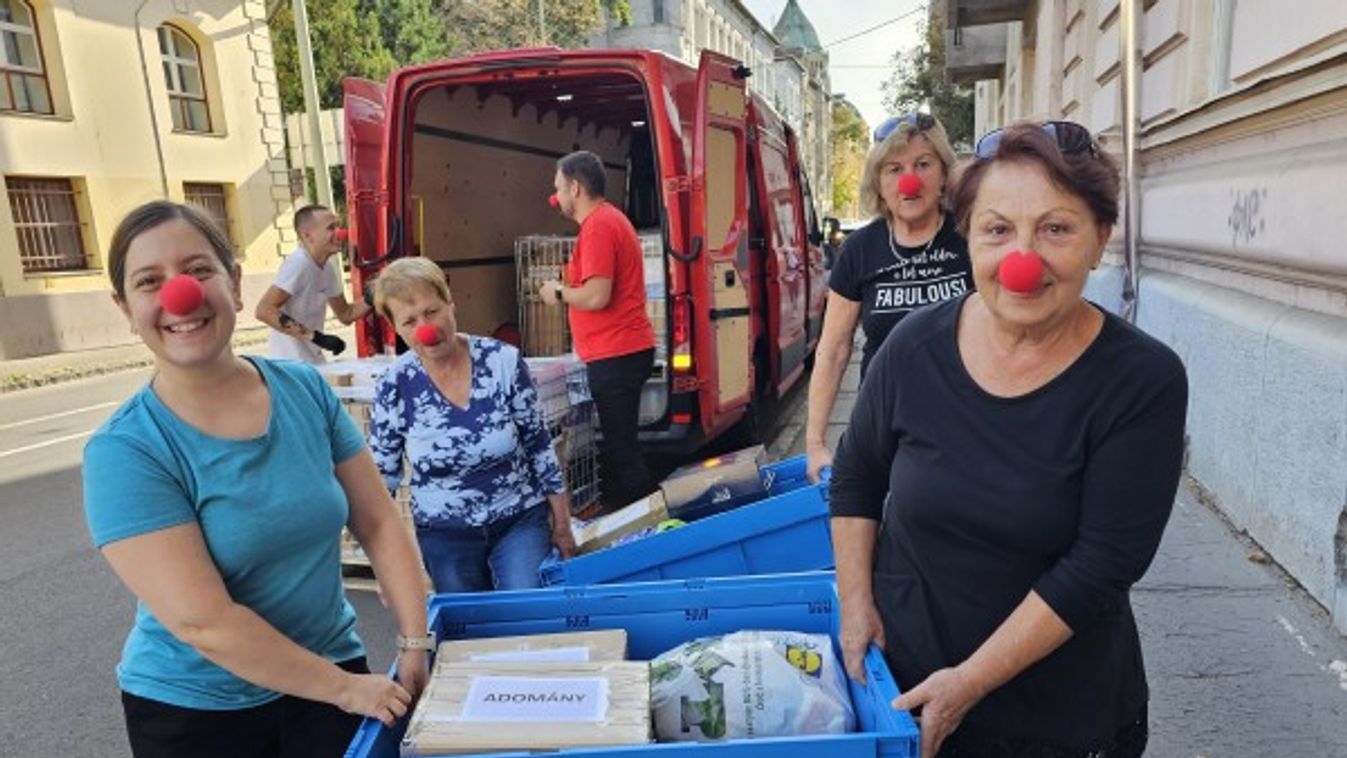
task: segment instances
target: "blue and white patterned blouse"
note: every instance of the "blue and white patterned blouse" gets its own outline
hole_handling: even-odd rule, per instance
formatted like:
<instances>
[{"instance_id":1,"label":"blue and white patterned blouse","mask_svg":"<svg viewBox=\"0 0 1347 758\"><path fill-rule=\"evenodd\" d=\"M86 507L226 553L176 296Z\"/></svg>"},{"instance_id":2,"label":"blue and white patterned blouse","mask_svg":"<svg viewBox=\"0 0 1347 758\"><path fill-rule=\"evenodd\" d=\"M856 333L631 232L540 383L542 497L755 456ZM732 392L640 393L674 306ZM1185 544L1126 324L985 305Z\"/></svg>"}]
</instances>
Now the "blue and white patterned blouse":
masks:
<instances>
[{"instance_id":1,"label":"blue and white patterned blouse","mask_svg":"<svg viewBox=\"0 0 1347 758\"><path fill-rule=\"evenodd\" d=\"M559 465L537 405L537 397L524 360L516 348L491 338L468 336L472 368L472 386L468 406L462 409L450 403L429 378L419 357L411 350L401 356L378 381L369 444L379 469L390 491L402 483L404 451L411 466L410 487L414 522L420 527L478 527L511 517L542 502L547 495L566 491Z\"/></svg>"}]
</instances>

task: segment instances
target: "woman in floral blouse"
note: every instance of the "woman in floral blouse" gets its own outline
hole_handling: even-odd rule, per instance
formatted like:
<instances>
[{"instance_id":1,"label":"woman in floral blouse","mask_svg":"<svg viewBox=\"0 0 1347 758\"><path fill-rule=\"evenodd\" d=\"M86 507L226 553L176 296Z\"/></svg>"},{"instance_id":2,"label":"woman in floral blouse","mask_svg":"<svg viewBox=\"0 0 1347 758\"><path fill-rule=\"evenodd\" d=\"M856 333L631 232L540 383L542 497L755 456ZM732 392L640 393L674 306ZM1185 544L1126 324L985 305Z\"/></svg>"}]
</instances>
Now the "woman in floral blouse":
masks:
<instances>
[{"instance_id":1,"label":"woman in floral blouse","mask_svg":"<svg viewBox=\"0 0 1347 758\"><path fill-rule=\"evenodd\" d=\"M404 458L411 464L410 486L413 517L423 558L437 593L537 588L539 565L554 544L565 558L575 551L570 521L570 499L522 356L517 349L494 339L457 333L453 300L445 276L437 264L425 258L404 258L389 265L374 284L374 305L411 349L397 360L379 381L369 444L390 491L402 483Z\"/></svg>"}]
</instances>

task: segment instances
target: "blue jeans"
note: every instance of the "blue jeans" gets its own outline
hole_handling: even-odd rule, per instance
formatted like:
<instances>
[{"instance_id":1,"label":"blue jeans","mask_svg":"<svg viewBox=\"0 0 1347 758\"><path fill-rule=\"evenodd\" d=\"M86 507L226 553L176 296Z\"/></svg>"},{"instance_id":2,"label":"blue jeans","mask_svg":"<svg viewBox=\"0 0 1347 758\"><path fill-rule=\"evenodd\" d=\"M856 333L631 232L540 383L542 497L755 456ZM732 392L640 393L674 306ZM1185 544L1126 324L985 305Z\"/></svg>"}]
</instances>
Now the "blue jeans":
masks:
<instances>
[{"instance_id":1,"label":"blue jeans","mask_svg":"<svg viewBox=\"0 0 1347 758\"><path fill-rule=\"evenodd\" d=\"M509 518L479 527L437 528L417 528L416 534L426 569L432 580L436 593L455 593L497 590L532 589L540 586L539 566L552 547L548 505L540 504Z\"/></svg>"}]
</instances>

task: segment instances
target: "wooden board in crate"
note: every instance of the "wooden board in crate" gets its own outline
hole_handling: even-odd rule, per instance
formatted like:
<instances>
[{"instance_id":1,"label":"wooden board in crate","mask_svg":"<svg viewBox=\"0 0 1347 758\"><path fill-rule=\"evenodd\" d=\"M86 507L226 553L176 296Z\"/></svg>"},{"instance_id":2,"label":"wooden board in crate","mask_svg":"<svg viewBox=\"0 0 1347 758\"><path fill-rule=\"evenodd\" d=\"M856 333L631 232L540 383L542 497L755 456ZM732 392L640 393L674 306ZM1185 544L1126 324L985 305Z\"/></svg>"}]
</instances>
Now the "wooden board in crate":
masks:
<instances>
[{"instance_id":1,"label":"wooden board in crate","mask_svg":"<svg viewBox=\"0 0 1347 758\"><path fill-rule=\"evenodd\" d=\"M401 745L402 757L508 751L556 751L571 748L646 744L652 739L649 663L633 661L561 663L459 663L438 667L416 706Z\"/></svg>"}]
</instances>

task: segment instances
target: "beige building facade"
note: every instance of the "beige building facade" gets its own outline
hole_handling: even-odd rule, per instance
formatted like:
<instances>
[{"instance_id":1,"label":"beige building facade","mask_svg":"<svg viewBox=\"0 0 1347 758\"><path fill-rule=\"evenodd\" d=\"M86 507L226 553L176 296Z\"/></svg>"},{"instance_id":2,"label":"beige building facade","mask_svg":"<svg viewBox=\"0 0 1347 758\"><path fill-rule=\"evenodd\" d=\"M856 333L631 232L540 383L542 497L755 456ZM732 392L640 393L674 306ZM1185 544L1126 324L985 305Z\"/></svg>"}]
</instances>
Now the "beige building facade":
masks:
<instances>
[{"instance_id":1,"label":"beige building facade","mask_svg":"<svg viewBox=\"0 0 1347 758\"><path fill-rule=\"evenodd\" d=\"M1316 0L1153 0L1140 11L1139 144L1138 325L1169 343L1185 360L1191 381L1188 470L1199 488L1255 539L1332 613L1338 627L1347 632L1347 247L1347 3ZM978 132L1022 118L1079 120L1101 135L1111 151L1120 151L1121 108L1120 3L1116 0L1039 0L1035 2L950 0L948 31L950 74L976 83ZM1118 254L1092 279L1087 295L1117 309L1123 282Z\"/></svg>"},{"instance_id":2,"label":"beige building facade","mask_svg":"<svg viewBox=\"0 0 1347 758\"><path fill-rule=\"evenodd\" d=\"M135 340L111 300L103 258L119 218L136 205L161 197L196 204L218 220L234 243L245 270L245 300L254 301L295 239L287 218L293 209L281 113L263 1L255 0L0 0L0 122L0 171L7 200L0 204L0 360L123 344Z\"/></svg>"}]
</instances>

